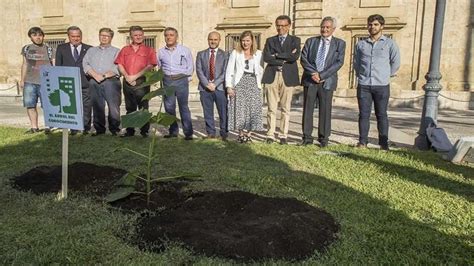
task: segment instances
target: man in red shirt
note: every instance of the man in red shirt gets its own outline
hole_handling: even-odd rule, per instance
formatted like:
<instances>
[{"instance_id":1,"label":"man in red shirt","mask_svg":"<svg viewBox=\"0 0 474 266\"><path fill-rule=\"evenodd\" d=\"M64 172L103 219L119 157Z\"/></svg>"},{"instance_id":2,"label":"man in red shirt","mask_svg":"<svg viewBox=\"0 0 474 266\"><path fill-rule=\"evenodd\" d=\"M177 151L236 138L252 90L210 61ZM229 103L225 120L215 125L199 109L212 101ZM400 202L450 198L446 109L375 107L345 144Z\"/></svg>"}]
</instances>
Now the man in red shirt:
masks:
<instances>
[{"instance_id":1,"label":"man in red shirt","mask_svg":"<svg viewBox=\"0 0 474 266\"><path fill-rule=\"evenodd\" d=\"M125 99L126 111L127 114L143 108L144 109L148 109L149 105L148 101L142 101L143 96L150 92L150 86L145 87L138 89L136 87L145 81L144 73L157 65L156 55L154 49L143 44L144 38L144 32L141 26L131 26L129 31L130 33L131 44L123 47L119 53L115 62L118 66L119 71L123 76L123 91ZM143 137L147 137L150 125L148 123L142 127L140 132ZM127 128L126 131L122 137L130 137L135 135L135 128Z\"/></svg>"}]
</instances>

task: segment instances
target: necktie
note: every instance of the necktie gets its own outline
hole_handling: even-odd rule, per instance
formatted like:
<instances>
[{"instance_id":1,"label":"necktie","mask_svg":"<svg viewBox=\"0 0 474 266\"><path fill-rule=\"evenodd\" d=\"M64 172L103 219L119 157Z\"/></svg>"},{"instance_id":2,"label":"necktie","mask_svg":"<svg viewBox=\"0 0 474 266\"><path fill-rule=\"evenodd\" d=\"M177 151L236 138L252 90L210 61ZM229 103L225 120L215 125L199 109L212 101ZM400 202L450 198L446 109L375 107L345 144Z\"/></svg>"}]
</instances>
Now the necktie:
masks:
<instances>
[{"instance_id":1,"label":"necktie","mask_svg":"<svg viewBox=\"0 0 474 266\"><path fill-rule=\"evenodd\" d=\"M316 60L316 64L318 72L320 72L324 70L325 61L326 45L326 39L322 38L321 39L321 49L319 49Z\"/></svg>"},{"instance_id":2,"label":"necktie","mask_svg":"<svg viewBox=\"0 0 474 266\"><path fill-rule=\"evenodd\" d=\"M75 61L77 61L79 59L79 55L78 46L74 46L74 50L73 55Z\"/></svg>"},{"instance_id":3,"label":"necktie","mask_svg":"<svg viewBox=\"0 0 474 266\"><path fill-rule=\"evenodd\" d=\"M211 49L211 54L209 62L209 80L212 81L214 80L215 70L215 50L213 49Z\"/></svg>"},{"instance_id":4,"label":"necktie","mask_svg":"<svg viewBox=\"0 0 474 266\"><path fill-rule=\"evenodd\" d=\"M285 37L283 36L279 36L279 40L281 45L283 45L284 41L285 41Z\"/></svg>"}]
</instances>

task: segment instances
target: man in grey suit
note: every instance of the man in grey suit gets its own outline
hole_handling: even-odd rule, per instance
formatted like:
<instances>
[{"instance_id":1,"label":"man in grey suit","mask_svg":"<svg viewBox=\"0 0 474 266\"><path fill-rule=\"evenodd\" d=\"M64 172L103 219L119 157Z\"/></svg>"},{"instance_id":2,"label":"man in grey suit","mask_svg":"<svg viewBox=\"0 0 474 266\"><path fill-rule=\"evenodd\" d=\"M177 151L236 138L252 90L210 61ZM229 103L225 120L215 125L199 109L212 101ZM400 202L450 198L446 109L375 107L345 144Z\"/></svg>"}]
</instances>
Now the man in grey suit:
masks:
<instances>
[{"instance_id":1,"label":"man in grey suit","mask_svg":"<svg viewBox=\"0 0 474 266\"><path fill-rule=\"evenodd\" d=\"M69 42L58 45L56 50L55 63L56 66L63 66L78 67L80 68L82 92L83 110L83 116L84 128L83 135L87 135L91 129L92 111L92 102L89 87L89 77L86 76L84 71L82 62L87 50L92 46L82 43L82 32L80 28L76 26L70 26L67 31ZM74 135L78 132L75 130L71 130L71 135Z\"/></svg>"},{"instance_id":2,"label":"man in grey suit","mask_svg":"<svg viewBox=\"0 0 474 266\"><path fill-rule=\"evenodd\" d=\"M208 42L209 48L198 52L196 59L196 71L199 82L198 89L200 93L200 99L202 104L205 122L206 126L207 138L216 138L216 132L214 122L214 103L215 103L218 111L220 126L220 135L223 141L227 141L227 101L224 84L225 72L228 58L224 51L218 48L220 41L220 33L213 31L208 34Z\"/></svg>"},{"instance_id":3,"label":"man in grey suit","mask_svg":"<svg viewBox=\"0 0 474 266\"><path fill-rule=\"evenodd\" d=\"M314 104L318 99L319 107L318 140L321 147L327 147L331 130L331 117L333 93L337 86L337 72L342 66L344 62L345 50L345 42L342 40L333 36L334 31L336 27L336 20L332 17L324 17L321 23L320 30L321 36L309 38L305 43L302 52L301 61L304 71L302 78L302 84L304 88L303 136L302 145L313 144L312 132L313 128L313 120Z\"/></svg>"},{"instance_id":4,"label":"man in grey suit","mask_svg":"<svg viewBox=\"0 0 474 266\"><path fill-rule=\"evenodd\" d=\"M273 143L276 124L276 115L279 102L281 106L280 129L279 135L280 144L287 144L287 136L289 127L291 103L293 93L295 86L299 85L299 78L297 62L300 55L300 50L301 42L300 38L288 34L291 27L291 18L285 15L281 15L276 18L275 24L278 34L267 39L264 47L263 56L264 60L267 64L262 78L262 82L265 86L267 94L268 103L267 120L268 127L266 143Z\"/></svg>"}]
</instances>

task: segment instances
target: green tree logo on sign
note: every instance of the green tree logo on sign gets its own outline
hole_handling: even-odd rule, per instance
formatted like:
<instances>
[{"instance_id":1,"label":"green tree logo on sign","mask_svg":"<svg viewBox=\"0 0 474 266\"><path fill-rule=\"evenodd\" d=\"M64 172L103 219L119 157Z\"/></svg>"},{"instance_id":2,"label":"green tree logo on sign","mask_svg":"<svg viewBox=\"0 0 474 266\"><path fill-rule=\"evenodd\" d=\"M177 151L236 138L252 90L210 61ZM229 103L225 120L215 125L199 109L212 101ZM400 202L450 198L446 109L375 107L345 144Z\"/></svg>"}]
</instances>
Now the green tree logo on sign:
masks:
<instances>
[{"instance_id":1,"label":"green tree logo on sign","mask_svg":"<svg viewBox=\"0 0 474 266\"><path fill-rule=\"evenodd\" d=\"M64 77L58 77L59 89L51 91L50 87L46 90L49 92L49 98L51 105L59 107L59 112L62 113L73 114L77 114L77 110L75 93L74 78Z\"/></svg>"}]
</instances>

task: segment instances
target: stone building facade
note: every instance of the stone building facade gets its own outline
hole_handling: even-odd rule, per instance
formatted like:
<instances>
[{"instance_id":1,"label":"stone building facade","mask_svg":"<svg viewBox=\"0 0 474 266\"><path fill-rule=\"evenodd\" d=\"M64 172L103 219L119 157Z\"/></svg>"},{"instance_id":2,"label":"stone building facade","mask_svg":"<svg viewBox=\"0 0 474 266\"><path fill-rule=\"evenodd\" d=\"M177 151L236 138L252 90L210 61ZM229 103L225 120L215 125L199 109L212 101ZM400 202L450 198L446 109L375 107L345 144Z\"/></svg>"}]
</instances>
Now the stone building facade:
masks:
<instances>
[{"instance_id":1,"label":"stone building facade","mask_svg":"<svg viewBox=\"0 0 474 266\"><path fill-rule=\"evenodd\" d=\"M207 33L215 29L222 34L221 48L232 49L241 31L251 29L255 34L262 49L266 38L275 34L274 21L275 17L281 14L288 14L293 20L292 33L302 38L303 43L307 38L318 34L320 21L325 16L333 16L339 21L335 35L347 41L345 64L340 71L339 85L335 99L336 103L354 102L355 91L355 81L351 63L354 46L358 39L367 36L366 25L366 17L377 12L386 18L385 33L395 40L400 47L402 63L399 73L392 81L392 95L391 104L411 106L419 106L423 93L424 77L428 70L436 0L234 0L31 0L1 1L0 29L2 33L0 55L0 84L14 84L19 78L21 61L20 48L30 41L26 33L31 26L41 26L46 34L46 41L53 46L65 41L66 35L66 28L71 25L77 25L83 29L83 42L93 45L98 45L98 30L102 27L110 27L116 32L113 42L114 46L121 47L128 42L128 26L139 25L145 28L146 43L157 48L164 46L163 31L168 25L178 29L181 43L191 48L194 55L199 51L207 47ZM449 0L447 4L445 19L441 60L442 86L440 101L441 107L460 109L474 109L474 69L472 62L474 51L474 0Z\"/></svg>"}]
</instances>

